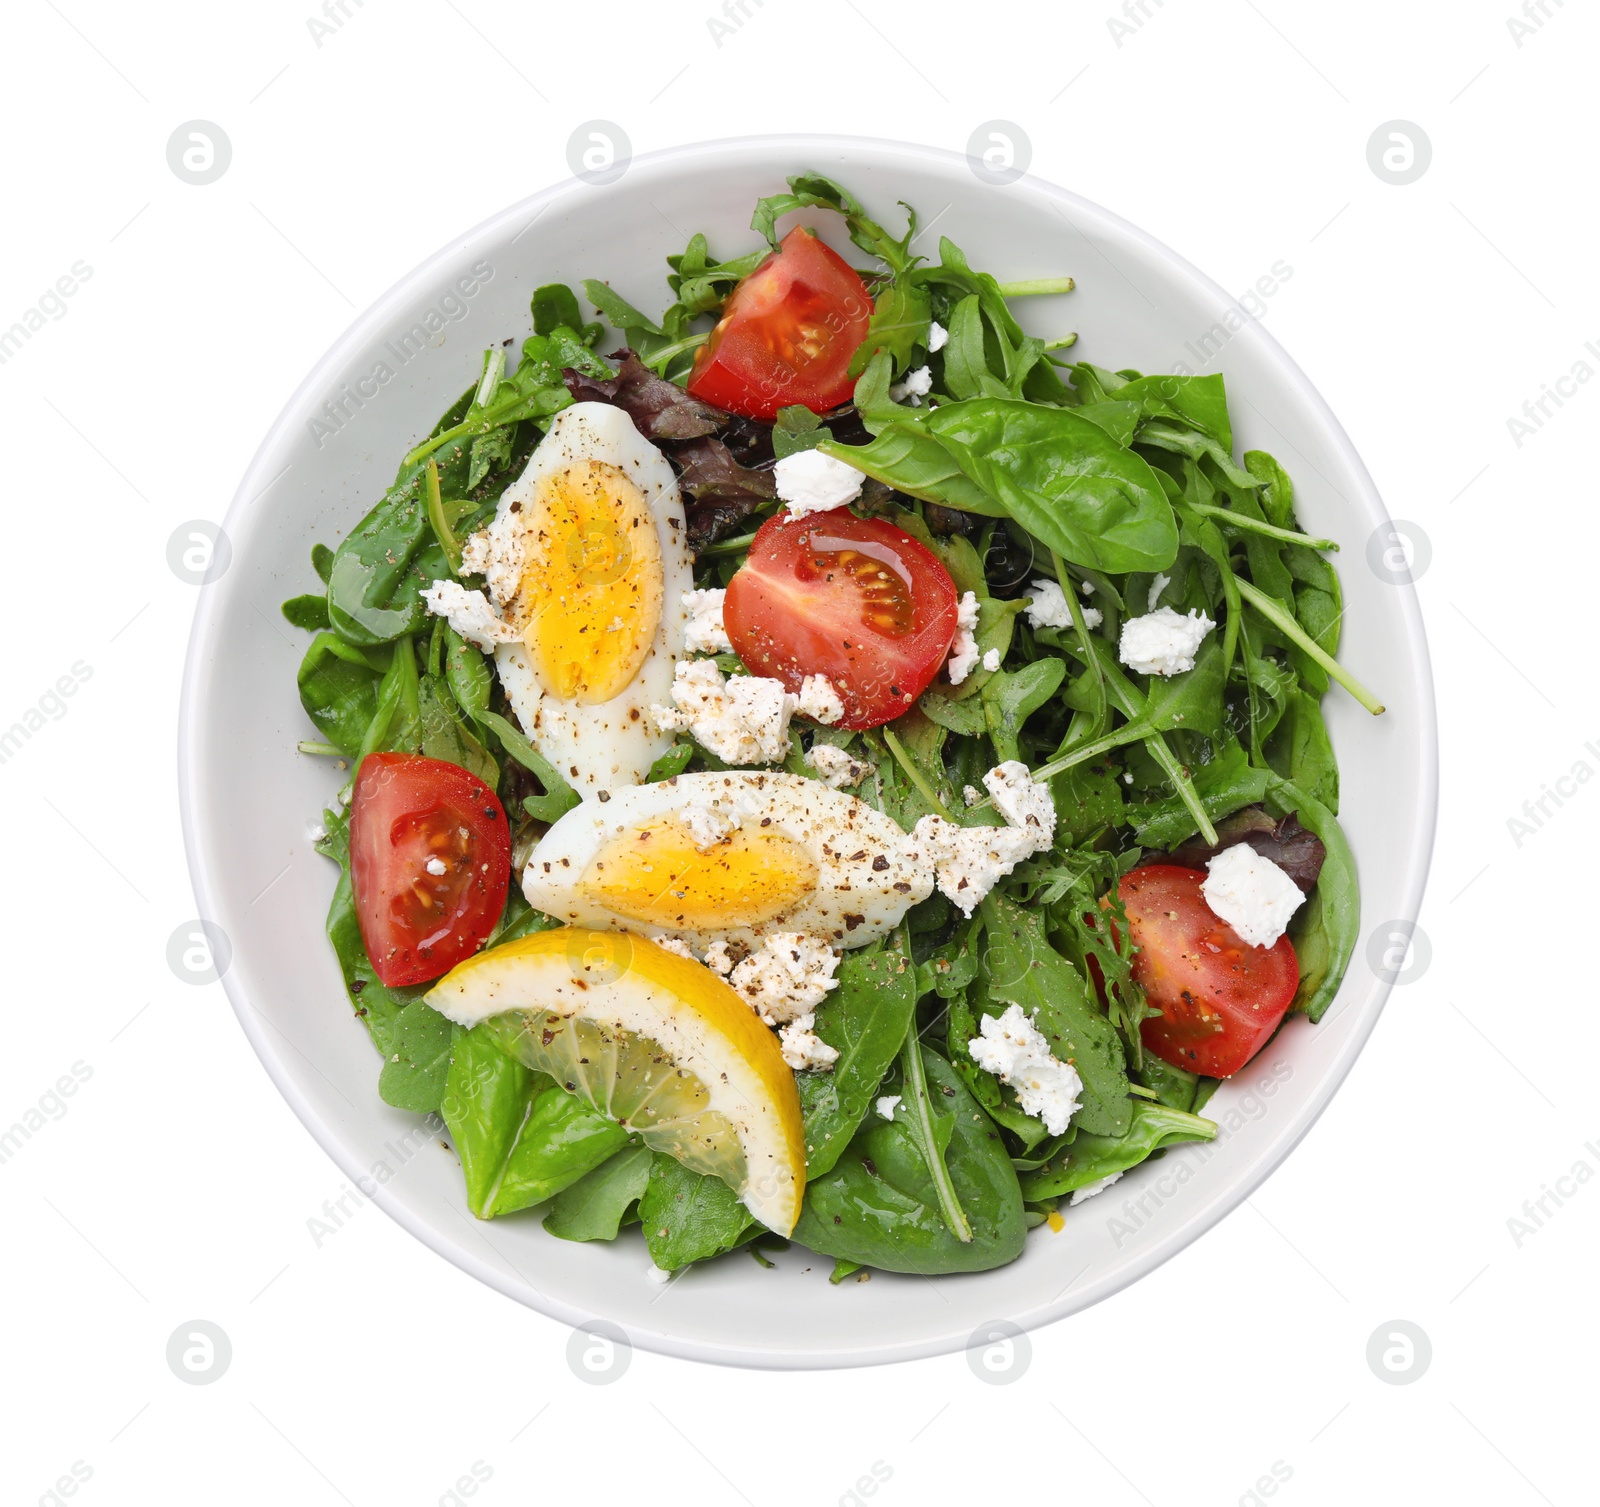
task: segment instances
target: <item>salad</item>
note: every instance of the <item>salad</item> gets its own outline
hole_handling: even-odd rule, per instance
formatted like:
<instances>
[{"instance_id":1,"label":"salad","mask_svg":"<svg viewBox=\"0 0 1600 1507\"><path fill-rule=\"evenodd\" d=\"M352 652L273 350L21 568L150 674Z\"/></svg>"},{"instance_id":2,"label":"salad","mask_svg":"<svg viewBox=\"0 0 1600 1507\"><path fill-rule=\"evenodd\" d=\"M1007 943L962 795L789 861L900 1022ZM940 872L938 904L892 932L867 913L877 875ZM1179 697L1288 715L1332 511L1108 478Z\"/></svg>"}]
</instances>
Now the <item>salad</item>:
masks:
<instances>
[{"instance_id":1,"label":"salad","mask_svg":"<svg viewBox=\"0 0 1600 1507\"><path fill-rule=\"evenodd\" d=\"M896 237L837 182L807 173L755 207L753 245L719 261L701 234L668 261L671 306L650 318L601 281L538 288L529 337L486 351L478 377L400 464L394 484L342 542L312 550L319 587L283 608L312 637L297 685L318 737L300 746L348 771L318 846L340 869L327 927L353 1006L382 1058L376 1090L389 1105L443 1117L475 1217L532 1216L569 1241L643 1239L658 1275L744 1247L758 1260L790 1239L835 1260L834 1281L865 1268L932 1275L990 1269L1018 1258L1032 1227L1060 1230L1076 1206L1166 1147L1214 1137L1205 1102L1296 1012L1316 1023L1334 998L1357 936L1357 874L1337 820L1339 774L1320 706L1333 681L1375 715L1383 708L1335 659L1342 607L1329 542L1298 529L1291 479L1267 453L1235 454L1223 378L1112 371L1022 329L1017 300L1071 291L1070 277L1001 283L941 237L936 260L915 254L916 213ZM790 216L842 217L859 268Z\"/></svg>"}]
</instances>

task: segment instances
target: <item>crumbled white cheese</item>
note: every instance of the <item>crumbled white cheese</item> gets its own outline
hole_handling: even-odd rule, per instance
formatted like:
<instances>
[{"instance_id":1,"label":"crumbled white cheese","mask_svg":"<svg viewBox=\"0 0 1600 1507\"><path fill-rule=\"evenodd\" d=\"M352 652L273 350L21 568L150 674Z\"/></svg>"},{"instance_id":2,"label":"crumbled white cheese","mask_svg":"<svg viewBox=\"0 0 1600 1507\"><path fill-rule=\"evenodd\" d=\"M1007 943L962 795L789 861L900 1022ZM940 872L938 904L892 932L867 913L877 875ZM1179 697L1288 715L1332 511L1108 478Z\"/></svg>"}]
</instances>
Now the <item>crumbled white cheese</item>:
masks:
<instances>
[{"instance_id":1,"label":"crumbled white cheese","mask_svg":"<svg viewBox=\"0 0 1600 1507\"><path fill-rule=\"evenodd\" d=\"M1141 673L1170 676L1194 669L1196 653L1205 637L1216 625L1205 614L1192 609L1186 617L1169 607L1161 607L1145 616L1128 619L1122 626L1118 655L1123 664Z\"/></svg>"},{"instance_id":2,"label":"crumbled white cheese","mask_svg":"<svg viewBox=\"0 0 1600 1507\"><path fill-rule=\"evenodd\" d=\"M1041 849L1040 834L1031 828L986 826L959 827L939 816L927 816L918 821L908 839L914 860L932 868L939 890L967 917L1000 879L1009 874L1019 862ZM1049 847L1049 839L1044 837L1042 847Z\"/></svg>"},{"instance_id":3,"label":"crumbled white cheese","mask_svg":"<svg viewBox=\"0 0 1600 1507\"><path fill-rule=\"evenodd\" d=\"M1046 1039L1018 1005L1012 1004L1000 1017L982 1016L979 1036L970 1040L967 1048L975 1063L1015 1089L1022 1112L1041 1120L1051 1135L1064 1133L1077 1107L1083 1083L1074 1067L1053 1056Z\"/></svg>"},{"instance_id":4,"label":"crumbled white cheese","mask_svg":"<svg viewBox=\"0 0 1600 1507\"><path fill-rule=\"evenodd\" d=\"M1091 596L1096 589L1094 583L1087 579L1085 579L1080 582L1079 588L1082 595L1086 597Z\"/></svg>"},{"instance_id":5,"label":"crumbled white cheese","mask_svg":"<svg viewBox=\"0 0 1600 1507\"><path fill-rule=\"evenodd\" d=\"M1069 1202L1069 1207L1074 1207L1086 1200L1102 1192L1121 1178L1124 1174L1119 1171L1110 1174L1093 1183L1084 1186L1072 1192Z\"/></svg>"},{"instance_id":6,"label":"crumbled white cheese","mask_svg":"<svg viewBox=\"0 0 1600 1507\"><path fill-rule=\"evenodd\" d=\"M774 933L764 938L761 948L734 968L728 981L768 1026L785 1023L813 1011L839 983L834 977L841 955L825 942L797 932Z\"/></svg>"},{"instance_id":7,"label":"crumbled white cheese","mask_svg":"<svg viewBox=\"0 0 1600 1507\"><path fill-rule=\"evenodd\" d=\"M930 322L930 328L927 343L927 348L930 353L936 353L944 347L949 338L949 331L935 320Z\"/></svg>"},{"instance_id":8,"label":"crumbled white cheese","mask_svg":"<svg viewBox=\"0 0 1600 1507\"><path fill-rule=\"evenodd\" d=\"M1032 779L1025 764L1011 759L988 771L982 779L995 804L1010 826L1032 831L1040 841L1042 848L1048 848L1053 841L1056 825L1056 813L1051 792L1047 784Z\"/></svg>"},{"instance_id":9,"label":"crumbled white cheese","mask_svg":"<svg viewBox=\"0 0 1600 1507\"><path fill-rule=\"evenodd\" d=\"M503 610L518 594L522 584L525 562L523 525L519 514L508 512L503 516L498 516L484 529L470 536L463 545L461 570L465 574L484 575L490 600Z\"/></svg>"},{"instance_id":10,"label":"crumbled white cheese","mask_svg":"<svg viewBox=\"0 0 1600 1507\"><path fill-rule=\"evenodd\" d=\"M663 950L690 961L695 961L692 949L686 941L680 938L665 937L656 939L656 945Z\"/></svg>"},{"instance_id":11,"label":"crumbled white cheese","mask_svg":"<svg viewBox=\"0 0 1600 1507\"><path fill-rule=\"evenodd\" d=\"M925 365L907 373L906 377L900 382L890 386L889 395L894 401L902 401L909 397L913 406L921 406L921 400L931 391L932 377L930 368Z\"/></svg>"},{"instance_id":12,"label":"crumbled white cheese","mask_svg":"<svg viewBox=\"0 0 1600 1507\"><path fill-rule=\"evenodd\" d=\"M646 1279L653 1284L664 1285L672 1280L673 1275L672 1271L660 1268L652 1264L646 1271Z\"/></svg>"},{"instance_id":13,"label":"crumbled white cheese","mask_svg":"<svg viewBox=\"0 0 1600 1507\"><path fill-rule=\"evenodd\" d=\"M903 1099L901 1095L896 1094L878 1097L875 1101L876 1113L883 1119L893 1121L896 1109Z\"/></svg>"},{"instance_id":14,"label":"crumbled white cheese","mask_svg":"<svg viewBox=\"0 0 1600 1507\"><path fill-rule=\"evenodd\" d=\"M779 1032L780 1051L785 1063L794 1071L830 1071L840 1055L837 1049L820 1040L814 1033L814 1014L807 1013L782 1026Z\"/></svg>"},{"instance_id":15,"label":"crumbled white cheese","mask_svg":"<svg viewBox=\"0 0 1600 1507\"><path fill-rule=\"evenodd\" d=\"M725 591L720 589L697 590L683 593L682 601L690 616L685 631L685 645L689 652L711 654L732 651L732 646L725 629L723 618Z\"/></svg>"},{"instance_id":16,"label":"crumbled white cheese","mask_svg":"<svg viewBox=\"0 0 1600 1507\"><path fill-rule=\"evenodd\" d=\"M429 874L436 876L442 876L447 873L448 867L444 860L436 856L429 858L424 866Z\"/></svg>"},{"instance_id":17,"label":"crumbled white cheese","mask_svg":"<svg viewBox=\"0 0 1600 1507\"><path fill-rule=\"evenodd\" d=\"M491 652L497 644L518 641L522 635L515 626L501 618L481 591L469 591L456 581L439 579L421 593L428 611L435 616L446 618L455 632L485 653Z\"/></svg>"},{"instance_id":18,"label":"crumbled white cheese","mask_svg":"<svg viewBox=\"0 0 1600 1507\"><path fill-rule=\"evenodd\" d=\"M855 468L812 447L777 460L774 471L778 496L786 503L790 516L801 517L842 506L859 495L866 475Z\"/></svg>"},{"instance_id":19,"label":"crumbled white cheese","mask_svg":"<svg viewBox=\"0 0 1600 1507\"><path fill-rule=\"evenodd\" d=\"M1067 629L1073 626L1071 611L1062 587L1057 582L1047 579L1039 579L1032 582L1033 592L1027 612L1030 625L1035 628ZM1097 608L1087 607L1082 609L1085 625L1091 629L1100 625L1103 620L1103 613Z\"/></svg>"},{"instance_id":20,"label":"crumbled white cheese","mask_svg":"<svg viewBox=\"0 0 1600 1507\"><path fill-rule=\"evenodd\" d=\"M725 976L730 973L736 963L730 952L728 943L722 939L713 943L707 950L702 960L706 966L714 972Z\"/></svg>"},{"instance_id":21,"label":"crumbled white cheese","mask_svg":"<svg viewBox=\"0 0 1600 1507\"><path fill-rule=\"evenodd\" d=\"M1171 584L1171 577L1163 573L1158 572L1149 588L1147 596L1147 611L1152 612L1156 610L1160 598L1167 586Z\"/></svg>"},{"instance_id":22,"label":"crumbled white cheese","mask_svg":"<svg viewBox=\"0 0 1600 1507\"><path fill-rule=\"evenodd\" d=\"M1263 948L1272 947L1285 931L1295 910L1304 902L1305 896L1283 869L1243 842L1224 849L1207 862L1208 876L1201 888L1208 907L1250 945Z\"/></svg>"},{"instance_id":23,"label":"crumbled white cheese","mask_svg":"<svg viewBox=\"0 0 1600 1507\"><path fill-rule=\"evenodd\" d=\"M689 730L695 739L724 762L735 766L780 762L789 752L788 727L797 699L785 692L780 681L763 677L737 676L725 681L713 659L678 662L672 692L676 709L653 705L650 714L661 731Z\"/></svg>"},{"instance_id":24,"label":"crumbled white cheese","mask_svg":"<svg viewBox=\"0 0 1600 1507\"><path fill-rule=\"evenodd\" d=\"M689 833L698 851L704 853L726 840L740 825L740 816L736 811L724 810L718 802L693 801L683 808L678 821Z\"/></svg>"},{"instance_id":25,"label":"crumbled white cheese","mask_svg":"<svg viewBox=\"0 0 1600 1507\"><path fill-rule=\"evenodd\" d=\"M805 753L804 762L817 773L817 777L833 789L857 785L874 767L871 763L855 759L844 750L829 744L817 743Z\"/></svg>"},{"instance_id":26,"label":"crumbled white cheese","mask_svg":"<svg viewBox=\"0 0 1600 1507\"><path fill-rule=\"evenodd\" d=\"M976 805L983 798L982 792L972 785L965 785L962 794L964 803L969 808Z\"/></svg>"},{"instance_id":27,"label":"crumbled white cheese","mask_svg":"<svg viewBox=\"0 0 1600 1507\"><path fill-rule=\"evenodd\" d=\"M831 725L838 722L845 712L845 706L835 686L823 674L804 677L797 703L797 710L824 725Z\"/></svg>"},{"instance_id":28,"label":"crumbled white cheese","mask_svg":"<svg viewBox=\"0 0 1600 1507\"><path fill-rule=\"evenodd\" d=\"M984 669L990 672L995 672L999 670L1001 662L1001 651L997 648L991 648L983 654L981 661Z\"/></svg>"},{"instance_id":29,"label":"crumbled white cheese","mask_svg":"<svg viewBox=\"0 0 1600 1507\"><path fill-rule=\"evenodd\" d=\"M979 658L975 637L979 613L977 598L974 592L968 591L962 597L958 606L958 619L957 632L952 644L946 670L951 685L960 685L977 665Z\"/></svg>"}]
</instances>

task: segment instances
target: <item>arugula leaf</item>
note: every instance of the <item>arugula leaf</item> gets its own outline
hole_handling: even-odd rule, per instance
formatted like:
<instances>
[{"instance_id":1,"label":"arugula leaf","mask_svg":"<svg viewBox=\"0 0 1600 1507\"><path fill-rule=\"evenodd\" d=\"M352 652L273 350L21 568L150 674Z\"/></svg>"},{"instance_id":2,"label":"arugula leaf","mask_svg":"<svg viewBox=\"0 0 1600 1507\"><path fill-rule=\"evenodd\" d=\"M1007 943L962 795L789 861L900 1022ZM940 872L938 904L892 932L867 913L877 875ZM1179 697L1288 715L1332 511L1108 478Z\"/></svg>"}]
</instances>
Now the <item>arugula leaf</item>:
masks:
<instances>
[{"instance_id":1,"label":"arugula leaf","mask_svg":"<svg viewBox=\"0 0 1600 1507\"><path fill-rule=\"evenodd\" d=\"M802 405L791 405L780 409L776 416L771 435L775 458L781 460L790 455L812 448L832 438L831 430L822 425L816 414Z\"/></svg>"},{"instance_id":2,"label":"arugula leaf","mask_svg":"<svg viewBox=\"0 0 1600 1507\"><path fill-rule=\"evenodd\" d=\"M1021 758L1018 739L1025 720L1054 696L1067 672L1065 660L1052 656L1033 660L1014 672L996 672L983 686L981 696L988 731L993 742L997 763Z\"/></svg>"}]
</instances>

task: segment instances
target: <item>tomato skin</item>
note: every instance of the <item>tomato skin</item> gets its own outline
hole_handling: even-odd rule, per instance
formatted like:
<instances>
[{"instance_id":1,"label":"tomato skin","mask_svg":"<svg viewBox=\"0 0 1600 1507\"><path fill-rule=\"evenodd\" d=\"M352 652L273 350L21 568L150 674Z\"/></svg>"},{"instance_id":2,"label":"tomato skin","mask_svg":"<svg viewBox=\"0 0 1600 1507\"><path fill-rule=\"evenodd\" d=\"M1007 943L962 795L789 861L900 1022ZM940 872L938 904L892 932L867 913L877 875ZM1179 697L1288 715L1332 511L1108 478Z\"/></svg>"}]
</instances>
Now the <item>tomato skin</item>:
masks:
<instances>
[{"instance_id":1,"label":"tomato skin","mask_svg":"<svg viewBox=\"0 0 1600 1507\"><path fill-rule=\"evenodd\" d=\"M1226 1077L1240 1070L1272 1036L1292 1001L1299 983L1298 959L1287 934L1265 950L1248 944L1206 904L1201 888L1206 872L1170 865L1152 865L1131 870L1119 883L1118 893L1127 914L1131 939L1138 948L1133 965L1134 978L1146 991L1150 1004L1163 1012L1140 1023L1144 1048L1169 1064L1207 1076Z\"/></svg>"},{"instance_id":2,"label":"tomato skin","mask_svg":"<svg viewBox=\"0 0 1600 1507\"><path fill-rule=\"evenodd\" d=\"M408 753L375 753L362 760L351 801L350 862L353 893L363 942L379 980L391 988L434 980L479 949L502 915L510 874L510 830L499 798L479 779L455 764ZM424 865L433 858L447 866L444 875L431 874Z\"/></svg>"},{"instance_id":3,"label":"tomato skin","mask_svg":"<svg viewBox=\"0 0 1600 1507\"><path fill-rule=\"evenodd\" d=\"M846 710L835 726L856 730L880 725L906 712L944 664L957 628L958 596L948 570L924 545L883 519L861 519L843 508L796 518L784 511L769 519L756 534L745 562L727 587L723 621L735 651L754 674L779 679L787 690L798 695L806 676L825 675L838 692Z\"/></svg>"},{"instance_id":4,"label":"tomato skin","mask_svg":"<svg viewBox=\"0 0 1600 1507\"><path fill-rule=\"evenodd\" d=\"M801 227L784 237L779 248L736 286L708 340L697 352L686 390L694 397L735 414L771 421L782 407L800 404L820 413L849 400L854 388L849 363L865 337L874 306L859 276L833 249Z\"/></svg>"}]
</instances>

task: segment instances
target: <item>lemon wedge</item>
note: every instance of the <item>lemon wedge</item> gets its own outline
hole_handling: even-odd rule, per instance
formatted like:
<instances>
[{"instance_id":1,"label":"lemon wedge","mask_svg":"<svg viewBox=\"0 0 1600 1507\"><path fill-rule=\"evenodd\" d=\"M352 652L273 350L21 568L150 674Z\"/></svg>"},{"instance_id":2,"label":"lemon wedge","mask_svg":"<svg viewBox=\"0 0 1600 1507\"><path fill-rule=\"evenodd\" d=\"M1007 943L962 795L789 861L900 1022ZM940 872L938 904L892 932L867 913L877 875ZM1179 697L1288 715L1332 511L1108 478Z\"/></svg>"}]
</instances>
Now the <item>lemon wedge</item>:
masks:
<instances>
[{"instance_id":1,"label":"lemon wedge","mask_svg":"<svg viewBox=\"0 0 1600 1507\"><path fill-rule=\"evenodd\" d=\"M798 1218L806 1180L801 1108L793 1075L783 1061L777 1041L733 990L712 971L632 933L568 928L540 932L479 954L453 969L425 997L433 1009L467 1027L487 1020L504 1048L525 1065L548 1074L587 1104L638 1135L645 1144L726 1183L761 1224L787 1237Z\"/></svg>"}]
</instances>

